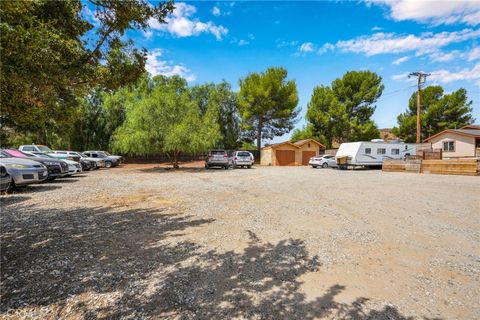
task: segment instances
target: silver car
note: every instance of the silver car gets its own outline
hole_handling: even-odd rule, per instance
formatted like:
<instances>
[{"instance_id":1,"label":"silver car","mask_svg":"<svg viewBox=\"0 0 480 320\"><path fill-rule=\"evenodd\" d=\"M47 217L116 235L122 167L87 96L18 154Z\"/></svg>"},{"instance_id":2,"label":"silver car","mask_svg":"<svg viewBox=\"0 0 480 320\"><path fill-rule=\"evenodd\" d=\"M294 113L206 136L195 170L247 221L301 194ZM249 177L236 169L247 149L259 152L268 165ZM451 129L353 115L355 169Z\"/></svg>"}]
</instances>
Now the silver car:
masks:
<instances>
[{"instance_id":1,"label":"silver car","mask_svg":"<svg viewBox=\"0 0 480 320\"><path fill-rule=\"evenodd\" d=\"M43 181L47 179L48 175L47 167L40 163L36 161L20 158L7 157L0 153L0 162L6 169L7 173L11 176L12 180L10 188L17 186L23 186L38 183Z\"/></svg>"},{"instance_id":2,"label":"silver car","mask_svg":"<svg viewBox=\"0 0 480 320\"><path fill-rule=\"evenodd\" d=\"M246 151L235 151L232 155L232 167L235 168L240 167L244 167L251 168L253 164L254 161L253 156L250 152Z\"/></svg>"},{"instance_id":3,"label":"silver car","mask_svg":"<svg viewBox=\"0 0 480 320\"><path fill-rule=\"evenodd\" d=\"M0 164L0 192L5 192L9 190L11 185L12 179L11 175L7 172L6 168L4 165Z\"/></svg>"},{"instance_id":4,"label":"silver car","mask_svg":"<svg viewBox=\"0 0 480 320\"><path fill-rule=\"evenodd\" d=\"M226 171L231 165L231 159L232 159L228 154L226 150L222 150L218 149L220 150L211 150L209 151L205 160L205 168L208 169L212 167L223 167Z\"/></svg>"},{"instance_id":5,"label":"silver car","mask_svg":"<svg viewBox=\"0 0 480 320\"><path fill-rule=\"evenodd\" d=\"M323 168L334 167L338 167L335 157L336 156L330 155L321 155L310 158L309 165L315 168L319 167Z\"/></svg>"}]
</instances>

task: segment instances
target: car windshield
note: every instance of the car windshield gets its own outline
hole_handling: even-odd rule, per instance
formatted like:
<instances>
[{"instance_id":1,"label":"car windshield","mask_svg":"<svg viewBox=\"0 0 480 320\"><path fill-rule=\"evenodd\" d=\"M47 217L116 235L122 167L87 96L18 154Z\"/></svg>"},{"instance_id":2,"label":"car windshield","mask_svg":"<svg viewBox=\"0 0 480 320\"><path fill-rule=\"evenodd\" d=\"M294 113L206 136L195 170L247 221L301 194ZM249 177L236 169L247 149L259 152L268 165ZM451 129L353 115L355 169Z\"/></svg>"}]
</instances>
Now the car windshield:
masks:
<instances>
[{"instance_id":1,"label":"car windshield","mask_svg":"<svg viewBox=\"0 0 480 320\"><path fill-rule=\"evenodd\" d=\"M97 154L101 157L107 157L107 155L103 152L97 152Z\"/></svg>"},{"instance_id":2,"label":"car windshield","mask_svg":"<svg viewBox=\"0 0 480 320\"><path fill-rule=\"evenodd\" d=\"M111 154L107 152L103 152L105 155L110 156L111 156Z\"/></svg>"},{"instance_id":3,"label":"car windshield","mask_svg":"<svg viewBox=\"0 0 480 320\"><path fill-rule=\"evenodd\" d=\"M237 155L241 157L250 157L250 154L247 152L238 152Z\"/></svg>"},{"instance_id":4,"label":"car windshield","mask_svg":"<svg viewBox=\"0 0 480 320\"><path fill-rule=\"evenodd\" d=\"M212 150L211 153L213 155L222 155L222 157L225 153L225 151L221 150Z\"/></svg>"},{"instance_id":5,"label":"car windshield","mask_svg":"<svg viewBox=\"0 0 480 320\"><path fill-rule=\"evenodd\" d=\"M81 157L88 158L88 156L87 155L83 153L79 153L79 154Z\"/></svg>"},{"instance_id":6,"label":"car windshield","mask_svg":"<svg viewBox=\"0 0 480 320\"><path fill-rule=\"evenodd\" d=\"M13 157L30 157L31 155L26 154L18 150L10 149L9 150L5 150L4 152L9 155Z\"/></svg>"},{"instance_id":7,"label":"car windshield","mask_svg":"<svg viewBox=\"0 0 480 320\"><path fill-rule=\"evenodd\" d=\"M41 145L37 145L37 147L40 151L45 152L52 152L52 151L49 147Z\"/></svg>"}]
</instances>

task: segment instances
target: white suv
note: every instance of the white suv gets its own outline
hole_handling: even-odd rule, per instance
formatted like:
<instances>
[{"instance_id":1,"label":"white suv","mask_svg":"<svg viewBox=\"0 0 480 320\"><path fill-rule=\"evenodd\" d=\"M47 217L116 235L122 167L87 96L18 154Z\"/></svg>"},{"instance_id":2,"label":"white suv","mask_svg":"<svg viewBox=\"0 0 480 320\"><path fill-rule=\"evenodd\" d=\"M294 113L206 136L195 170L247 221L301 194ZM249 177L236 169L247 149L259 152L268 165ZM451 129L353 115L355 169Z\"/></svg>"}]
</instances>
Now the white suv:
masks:
<instances>
[{"instance_id":1,"label":"white suv","mask_svg":"<svg viewBox=\"0 0 480 320\"><path fill-rule=\"evenodd\" d=\"M244 167L251 168L254 162L254 160L253 156L250 152L246 151L234 151L232 155L232 164L233 168L242 167Z\"/></svg>"}]
</instances>

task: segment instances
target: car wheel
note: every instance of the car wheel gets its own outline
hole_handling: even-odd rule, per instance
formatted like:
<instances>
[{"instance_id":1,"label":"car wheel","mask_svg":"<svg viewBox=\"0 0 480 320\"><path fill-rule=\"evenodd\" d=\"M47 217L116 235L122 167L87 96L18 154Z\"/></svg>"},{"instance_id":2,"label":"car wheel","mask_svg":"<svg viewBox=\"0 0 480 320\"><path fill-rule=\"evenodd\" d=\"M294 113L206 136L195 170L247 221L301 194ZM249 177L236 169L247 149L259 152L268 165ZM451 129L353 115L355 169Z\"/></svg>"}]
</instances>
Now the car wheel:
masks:
<instances>
[{"instance_id":1,"label":"car wheel","mask_svg":"<svg viewBox=\"0 0 480 320\"><path fill-rule=\"evenodd\" d=\"M111 168L112 166L112 162L107 161L106 163L105 161L105 167L107 168Z\"/></svg>"},{"instance_id":2,"label":"car wheel","mask_svg":"<svg viewBox=\"0 0 480 320\"><path fill-rule=\"evenodd\" d=\"M322 168L327 168L328 166L328 162L327 164L326 162L322 164Z\"/></svg>"},{"instance_id":3,"label":"car wheel","mask_svg":"<svg viewBox=\"0 0 480 320\"><path fill-rule=\"evenodd\" d=\"M250 169L251 167L251 165L248 165L247 168Z\"/></svg>"},{"instance_id":4,"label":"car wheel","mask_svg":"<svg viewBox=\"0 0 480 320\"><path fill-rule=\"evenodd\" d=\"M228 170L229 166L228 165L223 168L226 170Z\"/></svg>"},{"instance_id":5,"label":"car wheel","mask_svg":"<svg viewBox=\"0 0 480 320\"><path fill-rule=\"evenodd\" d=\"M313 167L314 169L318 167L316 165L312 165L312 169Z\"/></svg>"},{"instance_id":6,"label":"car wheel","mask_svg":"<svg viewBox=\"0 0 480 320\"><path fill-rule=\"evenodd\" d=\"M13 179L12 179L7 187L4 192L7 193L11 193L15 188L15 183Z\"/></svg>"}]
</instances>

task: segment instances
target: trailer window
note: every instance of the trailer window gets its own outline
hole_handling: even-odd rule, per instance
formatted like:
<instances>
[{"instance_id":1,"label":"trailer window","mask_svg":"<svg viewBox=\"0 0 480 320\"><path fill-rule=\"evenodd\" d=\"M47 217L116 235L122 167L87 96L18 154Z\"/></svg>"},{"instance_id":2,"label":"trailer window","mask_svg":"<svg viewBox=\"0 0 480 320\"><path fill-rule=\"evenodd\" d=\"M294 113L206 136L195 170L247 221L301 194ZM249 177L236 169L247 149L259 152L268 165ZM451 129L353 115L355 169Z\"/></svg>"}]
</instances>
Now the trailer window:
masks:
<instances>
[{"instance_id":1,"label":"trailer window","mask_svg":"<svg viewBox=\"0 0 480 320\"><path fill-rule=\"evenodd\" d=\"M391 152L392 155L399 155L399 151L401 150L398 149L392 149Z\"/></svg>"},{"instance_id":2,"label":"trailer window","mask_svg":"<svg viewBox=\"0 0 480 320\"><path fill-rule=\"evenodd\" d=\"M384 148L378 148L377 150L377 154L380 155L386 154L386 149Z\"/></svg>"},{"instance_id":3,"label":"trailer window","mask_svg":"<svg viewBox=\"0 0 480 320\"><path fill-rule=\"evenodd\" d=\"M365 148L365 154L371 154L371 148Z\"/></svg>"},{"instance_id":4,"label":"trailer window","mask_svg":"<svg viewBox=\"0 0 480 320\"><path fill-rule=\"evenodd\" d=\"M455 141L444 141L443 144L443 151L455 151Z\"/></svg>"}]
</instances>

